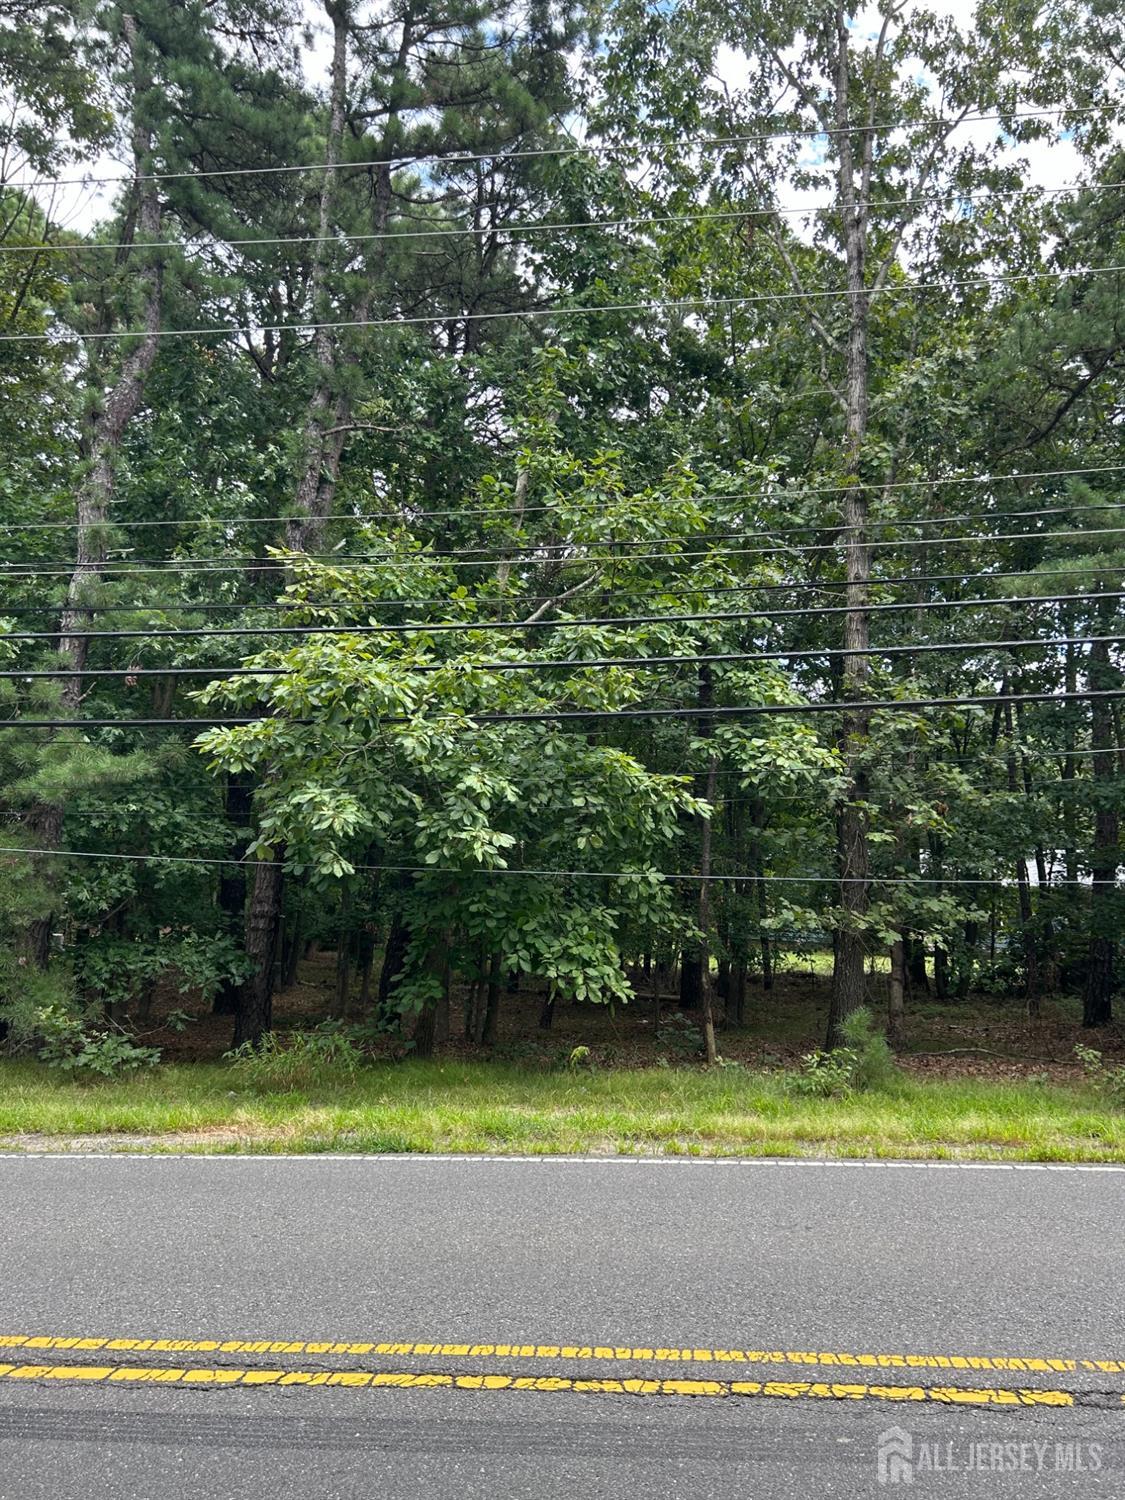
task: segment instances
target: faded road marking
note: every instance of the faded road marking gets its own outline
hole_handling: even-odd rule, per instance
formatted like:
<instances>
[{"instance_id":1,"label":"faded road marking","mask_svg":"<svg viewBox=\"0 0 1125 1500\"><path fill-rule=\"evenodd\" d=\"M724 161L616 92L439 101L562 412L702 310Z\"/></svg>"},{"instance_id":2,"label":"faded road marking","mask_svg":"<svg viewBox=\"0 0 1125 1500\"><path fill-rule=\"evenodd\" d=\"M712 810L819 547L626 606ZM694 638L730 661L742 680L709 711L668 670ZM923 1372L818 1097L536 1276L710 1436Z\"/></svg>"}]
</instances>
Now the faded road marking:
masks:
<instances>
[{"instance_id":1,"label":"faded road marking","mask_svg":"<svg viewBox=\"0 0 1125 1500\"><path fill-rule=\"evenodd\" d=\"M645 1346L483 1342L282 1340L245 1340L13 1335L0 1337L0 1348L32 1352L69 1351L125 1353L354 1356L587 1360L639 1363L697 1363L810 1366L862 1370L886 1369L1018 1373L1125 1373L1125 1360L1095 1360L1056 1357L834 1352L810 1350L761 1350L684 1346Z\"/></svg>"},{"instance_id":2,"label":"faded road marking","mask_svg":"<svg viewBox=\"0 0 1125 1500\"><path fill-rule=\"evenodd\" d=\"M1035 1407L1068 1408L1083 1405L1107 1405L1100 1393L1058 1390L878 1385L792 1381L731 1381L684 1379L603 1378L587 1379L556 1376L518 1376L500 1373L467 1374L447 1372L335 1371L307 1372L302 1370L118 1366L102 1365L0 1364L0 1380L80 1382L84 1384L155 1384L288 1387L299 1386L356 1389L445 1389L670 1397L749 1398L927 1403L984 1407ZM1112 1398L1113 1404L1125 1404L1124 1395Z\"/></svg>"}]
</instances>

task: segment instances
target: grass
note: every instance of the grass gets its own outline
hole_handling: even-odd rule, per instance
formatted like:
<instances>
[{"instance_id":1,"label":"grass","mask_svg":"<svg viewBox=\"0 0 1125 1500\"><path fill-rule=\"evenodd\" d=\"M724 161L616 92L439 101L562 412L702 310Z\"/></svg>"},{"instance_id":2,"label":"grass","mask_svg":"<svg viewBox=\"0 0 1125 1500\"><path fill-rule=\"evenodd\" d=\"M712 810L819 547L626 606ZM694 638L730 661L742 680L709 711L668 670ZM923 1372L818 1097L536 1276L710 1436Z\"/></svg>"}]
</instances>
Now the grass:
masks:
<instances>
[{"instance_id":1,"label":"grass","mask_svg":"<svg viewBox=\"0 0 1125 1500\"><path fill-rule=\"evenodd\" d=\"M538 1072L498 1063L446 1061L373 1064L351 1075L328 1066L287 1092L270 1092L224 1064L172 1065L111 1082L78 1082L31 1062L0 1061L0 1144L10 1149L62 1146L157 1150L586 1153L815 1156L1050 1161L1125 1162L1125 1113L1111 1110L1091 1086L1029 1081L947 1080L900 1077L888 1090L833 1100L793 1096L777 1074L736 1069L655 1068L586 1073Z\"/></svg>"}]
</instances>

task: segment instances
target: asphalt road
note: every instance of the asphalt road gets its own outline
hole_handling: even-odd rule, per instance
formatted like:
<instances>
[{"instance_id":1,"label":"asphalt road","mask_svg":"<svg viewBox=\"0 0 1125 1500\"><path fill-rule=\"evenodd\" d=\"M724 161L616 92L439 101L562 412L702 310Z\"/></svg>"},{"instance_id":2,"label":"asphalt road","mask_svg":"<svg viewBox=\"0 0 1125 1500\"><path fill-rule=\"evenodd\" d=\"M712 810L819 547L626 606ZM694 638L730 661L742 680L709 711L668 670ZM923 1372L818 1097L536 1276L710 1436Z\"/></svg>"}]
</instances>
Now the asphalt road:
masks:
<instances>
[{"instance_id":1,"label":"asphalt road","mask_svg":"<svg viewBox=\"0 0 1125 1500\"><path fill-rule=\"evenodd\" d=\"M896 1425L913 1464L914 1495L1125 1496L1125 1305L1121 1243L1125 1170L611 1160L33 1157L0 1158L0 1495L1 1499L226 1500L390 1500L438 1497L634 1497L854 1497L898 1492L877 1469L880 1437ZM181 1348L136 1347L150 1340L181 1340Z\"/></svg>"}]
</instances>

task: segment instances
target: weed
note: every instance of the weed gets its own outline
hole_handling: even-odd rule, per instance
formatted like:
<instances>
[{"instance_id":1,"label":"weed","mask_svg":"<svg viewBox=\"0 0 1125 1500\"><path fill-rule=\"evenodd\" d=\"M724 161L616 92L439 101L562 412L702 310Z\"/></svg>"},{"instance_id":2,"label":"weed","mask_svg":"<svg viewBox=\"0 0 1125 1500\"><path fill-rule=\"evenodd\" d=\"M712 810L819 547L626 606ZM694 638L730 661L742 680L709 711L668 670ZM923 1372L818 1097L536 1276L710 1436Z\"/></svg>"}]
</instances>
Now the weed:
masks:
<instances>
[{"instance_id":1,"label":"weed","mask_svg":"<svg viewBox=\"0 0 1125 1500\"><path fill-rule=\"evenodd\" d=\"M1088 1079L1114 1108L1125 1108L1125 1065L1106 1066L1102 1052L1077 1043L1074 1051Z\"/></svg>"},{"instance_id":2,"label":"weed","mask_svg":"<svg viewBox=\"0 0 1125 1500\"><path fill-rule=\"evenodd\" d=\"M53 1068L111 1078L119 1074L153 1066L160 1061L161 1053L158 1048L138 1046L127 1031L112 1022L90 1023L59 1006L46 1006L38 1012L36 1027L39 1040L39 1057Z\"/></svg>"},{"instance_id":3,"label":"weed","mask_svg":"<svg viewBox=\"0 0 1125 1500\"><path fill-rule=\"evenodd\" d=\"M233 1068L249 1086L261 1092L288 1092L324 1081L329 1077L343 1074L350 1082L365 1059L363 1052L350 1035L334 1023L325 1023L311 1030L292 1032L284 1036L274 1032L267 1033L256 1047L248 1042L224 1055Z\"/></svg>"},{"instance_id":4,"label":"weed","mask_svg":"<svg viewBox=\"0 0 1125 1500\"><path fill-rule=\"evenodd\" d=\"M841 1027L844 1044L829 1051L817 1050L802 1056L799 1069L788 1076L788 1085L795 1093L820 1097L844 1097L853 1093L885 1089L901 1076L885 1037L875 1026L871 1013L865 1008L860 1008L846 1018Z\"/></svg>"}]
</instances>

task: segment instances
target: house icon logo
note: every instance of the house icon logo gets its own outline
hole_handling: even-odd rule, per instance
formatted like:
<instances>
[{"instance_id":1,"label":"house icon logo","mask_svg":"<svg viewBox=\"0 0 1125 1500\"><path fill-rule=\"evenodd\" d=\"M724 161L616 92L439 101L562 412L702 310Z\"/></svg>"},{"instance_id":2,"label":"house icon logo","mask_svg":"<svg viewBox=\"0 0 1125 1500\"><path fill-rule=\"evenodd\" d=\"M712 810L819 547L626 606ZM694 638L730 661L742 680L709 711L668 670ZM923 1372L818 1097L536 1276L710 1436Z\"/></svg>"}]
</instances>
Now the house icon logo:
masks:
<instances>
[{"instance_id":1,"label":"house icon logo","mask_svg":"<svg viewBox=\"0 0 1125 1500\"><path fill-rule=\"evenodd\" d=\"M913 1440L911 1434L898 1426L894 1426L882 1432L877 1439L877 1480L880 1485L912 1484L914 1479L913 1462Z\"/></svg>"}]
</instances>

